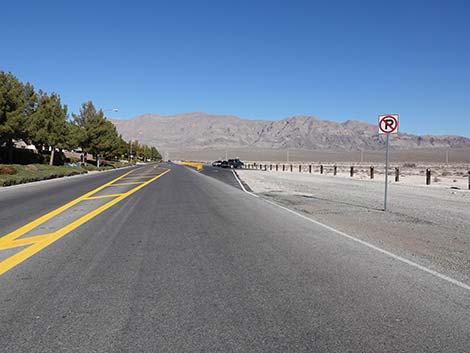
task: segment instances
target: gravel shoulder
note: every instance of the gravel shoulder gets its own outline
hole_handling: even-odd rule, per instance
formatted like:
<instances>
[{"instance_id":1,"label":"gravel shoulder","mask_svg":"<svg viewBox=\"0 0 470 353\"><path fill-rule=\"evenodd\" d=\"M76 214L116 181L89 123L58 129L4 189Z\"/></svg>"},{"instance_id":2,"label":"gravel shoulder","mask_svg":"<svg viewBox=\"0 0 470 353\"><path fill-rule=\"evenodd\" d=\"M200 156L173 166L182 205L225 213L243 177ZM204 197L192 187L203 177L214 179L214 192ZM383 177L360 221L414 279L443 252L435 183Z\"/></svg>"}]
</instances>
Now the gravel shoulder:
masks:
<instances>
[{"instance_id":1,"label":"gravel shoulder","mask_svg":"<svg viewBox=\"0 0 470 353\"><path fill-rule=\"evenodd\" d=\"M255 193L293 209L309 215L316 220L412 260L428 267L446 274L466 283L470 283L470 191L407 185L391 183L389 187L389 212L382 212L384 188L383 182L364 180L358 180L337 176L313 175L305 173L275 172L252 170L241 170L237 172L243 181L248 184Z\"/></svg>"}]
</instances>

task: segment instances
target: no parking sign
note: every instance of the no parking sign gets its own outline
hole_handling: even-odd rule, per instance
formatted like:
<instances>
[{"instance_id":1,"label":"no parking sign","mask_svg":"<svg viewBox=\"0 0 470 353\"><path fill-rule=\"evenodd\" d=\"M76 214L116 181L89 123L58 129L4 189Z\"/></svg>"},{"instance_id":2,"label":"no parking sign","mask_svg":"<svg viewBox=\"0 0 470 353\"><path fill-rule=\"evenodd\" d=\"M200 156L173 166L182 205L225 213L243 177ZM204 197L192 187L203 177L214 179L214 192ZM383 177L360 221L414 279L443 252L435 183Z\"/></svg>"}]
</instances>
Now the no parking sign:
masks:
<instances>
[{"instance_id":1,"label":"no parking sign","mask_svg":"<svg viewBox=\"0 0 470 353\"><path fill-rule=\"evenodd\" d=\"M388 181L389 161L389 139L391 134L398 134L399 118L399 114L389 114L387 115L379 115L378 124L378 129L379 134L386 134L386 152L385 175L385 184L384 207L384 211L388 210L387 209Z\"/></svg>"},{"instance_id":2,"label":"no parking sign","mask_svg":"<svg viewBox=\"0 0 470 353\"><path fill-rule=\"evenodd\" d=\"M397 114L393 114L389 115L380 115L379 118L379 125L378 123L379 130L379 134L397 134L398 132L399 120L399 115Z\"/></svg>"}]
</instances>

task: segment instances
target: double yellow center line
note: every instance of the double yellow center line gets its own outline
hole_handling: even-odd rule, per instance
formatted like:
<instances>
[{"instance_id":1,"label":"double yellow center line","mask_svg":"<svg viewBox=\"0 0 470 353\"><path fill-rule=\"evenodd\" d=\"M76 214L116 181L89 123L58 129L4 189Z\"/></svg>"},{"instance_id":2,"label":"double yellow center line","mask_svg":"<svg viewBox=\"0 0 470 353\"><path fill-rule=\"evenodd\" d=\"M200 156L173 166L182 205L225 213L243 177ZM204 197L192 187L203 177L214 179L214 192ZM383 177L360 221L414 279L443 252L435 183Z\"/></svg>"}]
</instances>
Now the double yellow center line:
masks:
<instances>
[{"instance_id":1,"label":"double yellow center line","mask_svg":"<svg viewBox=\"0 0 470 353\"><path fill-rule=\"evenodd\" d=\"M80 226L144 187L171 171L169 169L157 175L138 175L132 174L135 170L130 171L115 179L95 189L27 224L0 238L0 255L2 250L7 250L19 247L26 247L0 262L0 276L11 269ZM81 202L88 200L102 199L103 198L111 198L113 199L69 224L51 233L37 235L19 239L22 236L65 211ZM125 186L128 185L138 185L127 192L101 195L94 195L105 188L116 186ZM119 183L119 181L126 178L132 178L133 181ZM145 181L135 181L139 178L151 178Z\"/></svg>"}]
</instances>

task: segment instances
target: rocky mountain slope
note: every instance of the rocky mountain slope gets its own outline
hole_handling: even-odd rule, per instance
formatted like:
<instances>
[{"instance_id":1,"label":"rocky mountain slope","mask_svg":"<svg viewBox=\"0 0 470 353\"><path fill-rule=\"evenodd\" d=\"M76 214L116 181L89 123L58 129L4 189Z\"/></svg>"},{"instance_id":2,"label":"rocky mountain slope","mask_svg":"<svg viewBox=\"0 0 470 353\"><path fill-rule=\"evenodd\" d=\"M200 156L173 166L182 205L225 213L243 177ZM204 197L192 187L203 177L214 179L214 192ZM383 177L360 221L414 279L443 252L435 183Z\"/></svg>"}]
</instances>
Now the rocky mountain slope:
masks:
<instances>
[{"instance_id":1,"label":"rocky mountain slope","mask_svg":"<svg viewBox=\"0 0 470 353\"><path fill-rule=\"evenodd\" d=\"M226 148L281 149L286 148L312 150L346 151L369 150L375 150L384 148L384 138L377 134L377 126L355 121L348 121L341 123L320 120L316 118L307 116L298 116L277 121L257 120L248 120L233 116L213 115L202 113L189 113L171 116L164 116L153 114L142 115L128 120L113 119L112 121L125 139L136 139L143 143L167 150L190 149L221 149ZM390 140L392 149L440 148L470 148L470 138L458 136L437 136L427 135L421 136L401 133Z\"/></svg>"}]
</instances>

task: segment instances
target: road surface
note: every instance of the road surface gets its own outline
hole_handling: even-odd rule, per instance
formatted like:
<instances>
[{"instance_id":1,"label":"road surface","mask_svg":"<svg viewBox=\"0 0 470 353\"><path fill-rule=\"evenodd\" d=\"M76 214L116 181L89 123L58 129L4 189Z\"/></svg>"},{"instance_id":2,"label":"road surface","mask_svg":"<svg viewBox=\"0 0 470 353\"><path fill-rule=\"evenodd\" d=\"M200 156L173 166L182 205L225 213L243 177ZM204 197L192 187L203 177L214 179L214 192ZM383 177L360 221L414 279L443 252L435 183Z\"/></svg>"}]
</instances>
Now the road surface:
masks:
<instances>
[{"instance_id":1,"label":"road surface","mask_svg":"<svg viewBox=\"0 0 470 353\"><path fill-rule=\"evenodd\" d=\"M470 291L338 234L221 181L177 164L161 164L0 190L0 311L0 346L2 352L342 352L468 352L470 347Z\"/></svg>"}]
</instances>

